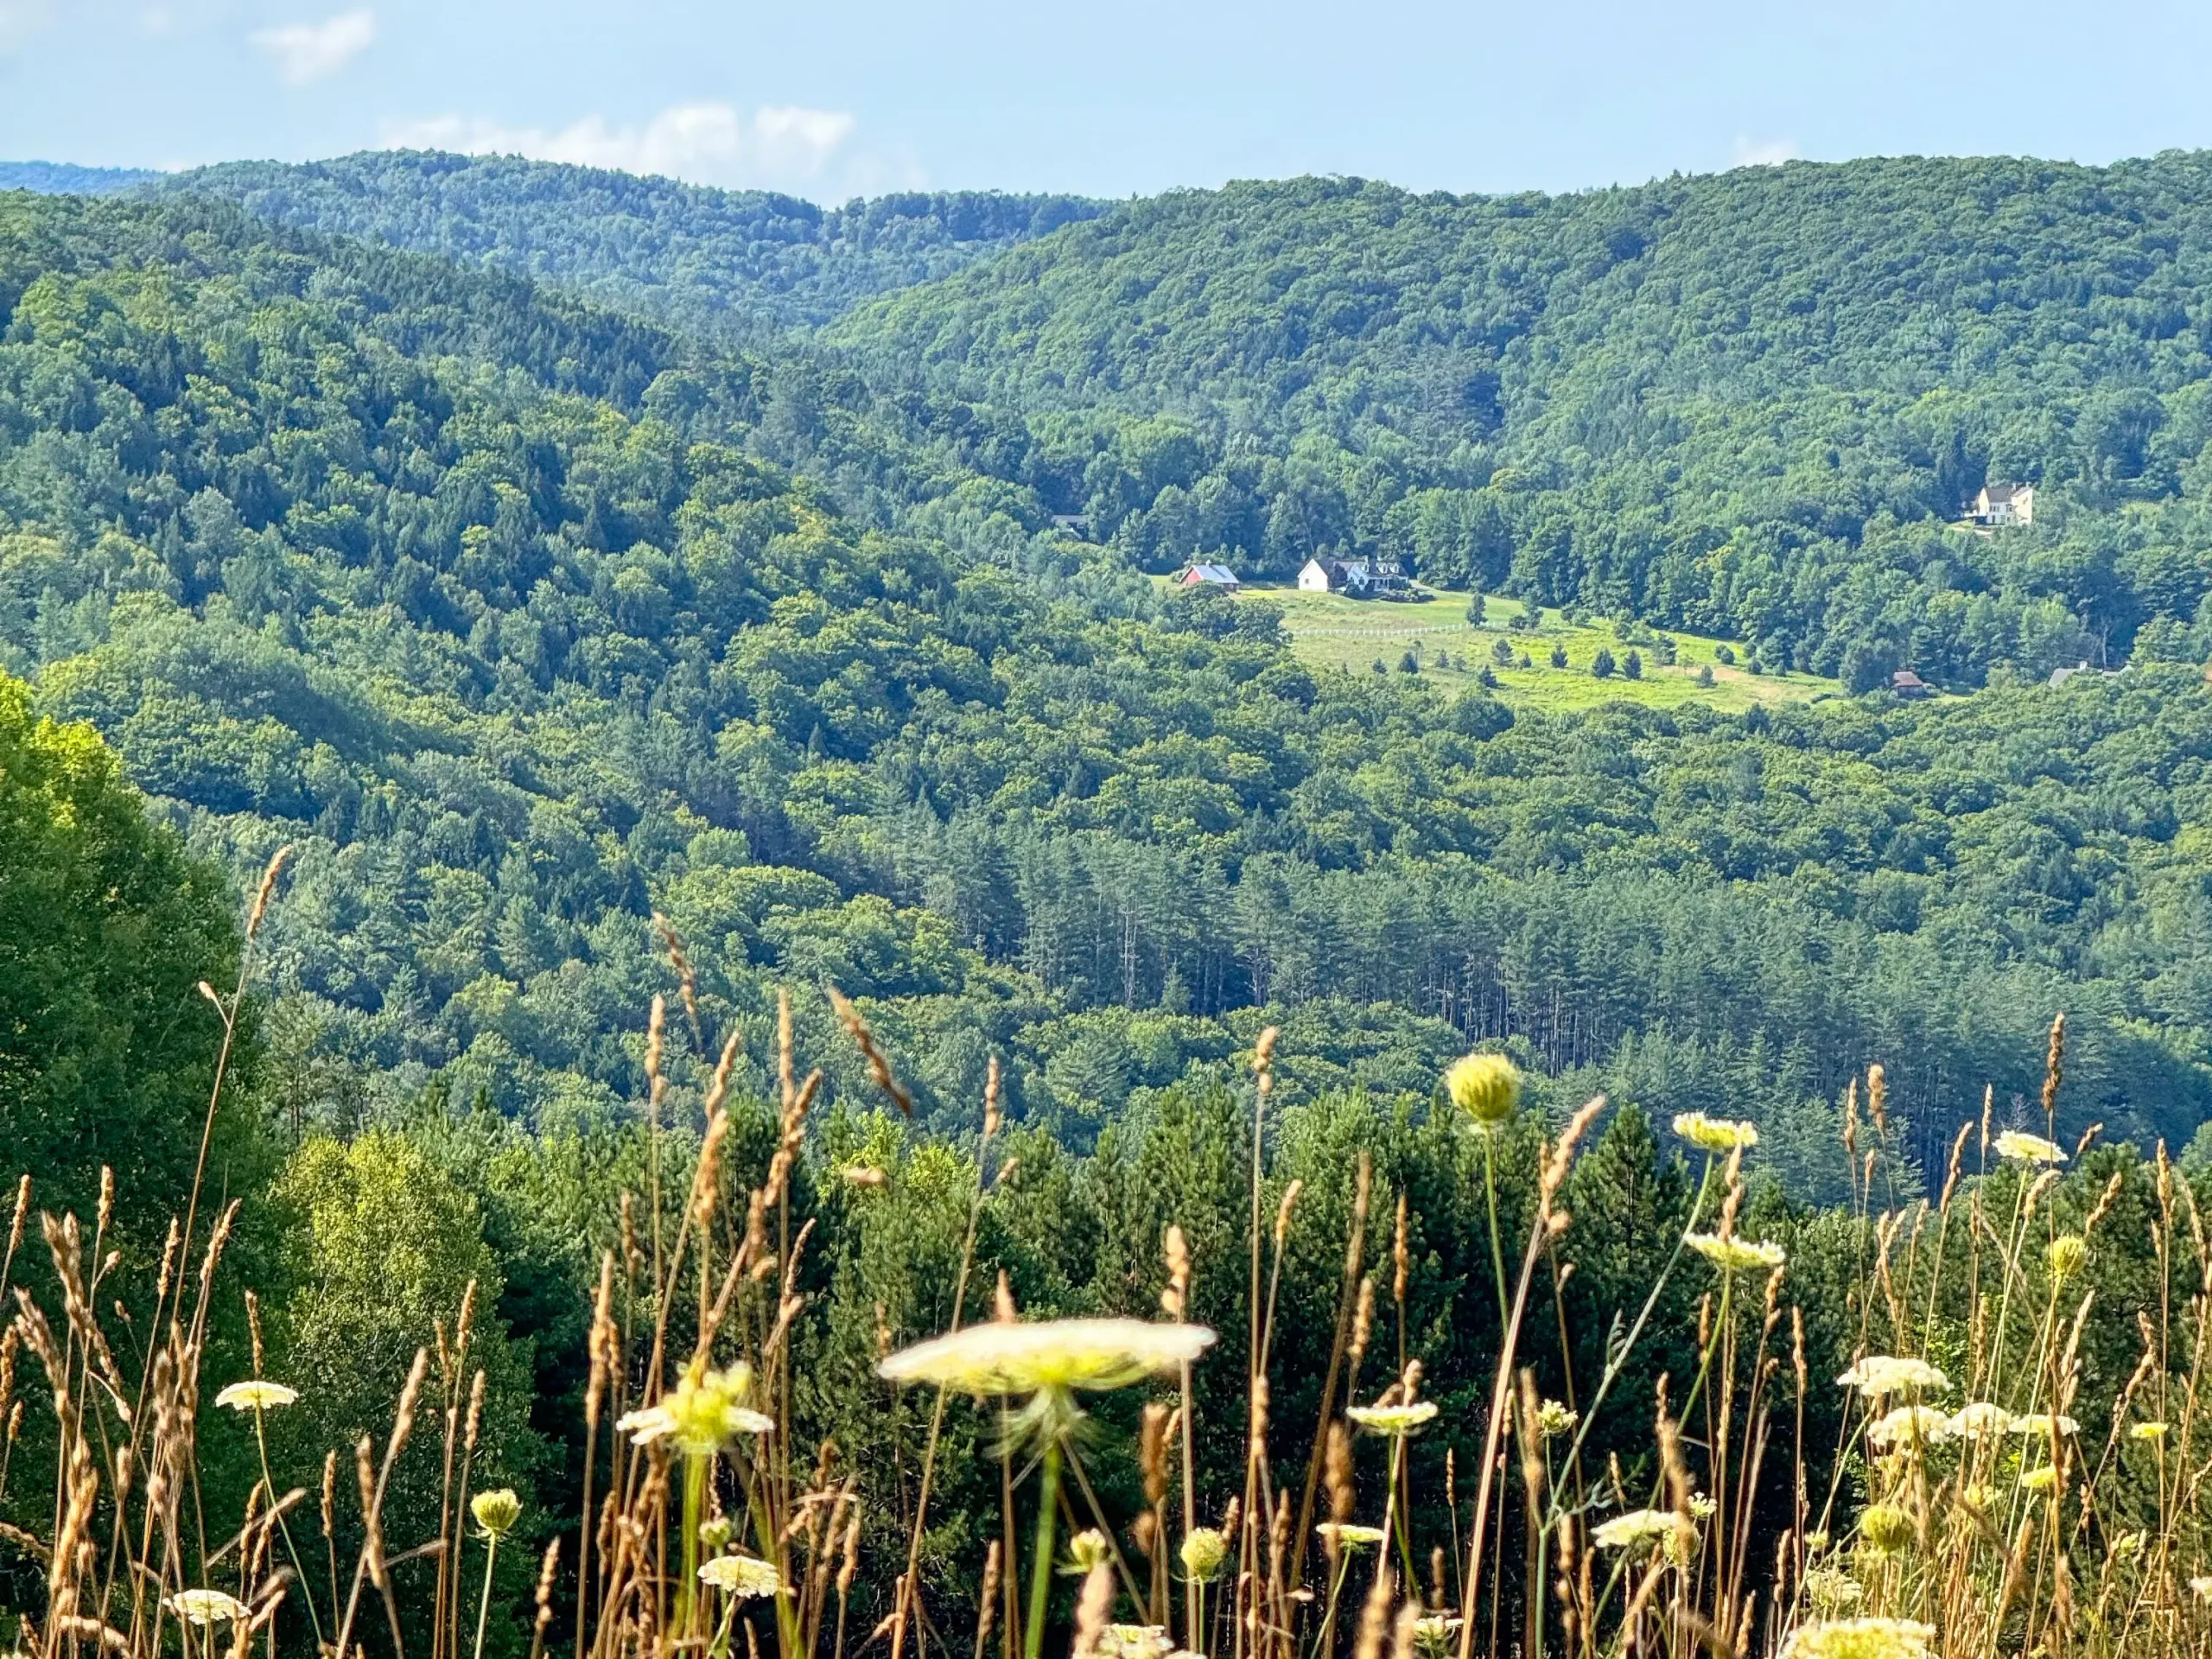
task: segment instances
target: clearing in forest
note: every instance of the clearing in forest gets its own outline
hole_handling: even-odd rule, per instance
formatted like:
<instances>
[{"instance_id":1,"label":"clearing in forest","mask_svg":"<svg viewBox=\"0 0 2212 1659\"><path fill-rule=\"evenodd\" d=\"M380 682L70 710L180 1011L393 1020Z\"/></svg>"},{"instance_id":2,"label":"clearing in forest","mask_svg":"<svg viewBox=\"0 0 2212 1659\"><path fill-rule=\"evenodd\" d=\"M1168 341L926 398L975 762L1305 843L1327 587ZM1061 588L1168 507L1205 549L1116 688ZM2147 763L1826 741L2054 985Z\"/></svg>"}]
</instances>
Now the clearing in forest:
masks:
<instances>
[{"instance_id":1,"label":"clearing in forest","mask_svg":"<svg viewBox=\"0 0 2212 1659\"><path fill-rule=\"evenodd\" d=\"M1472 684L1489 666L1502 700L1550 713L1625 700L1662 708L1695 702L1732 711L1841 693L1840 681L1818 676L1767 668L1756 676L1748 671L1748 647L1696 634L1638 625L1618 628L1608 620L1567 623L1558 610L1542 608L1534 631L1514 626L1528 607L1520 601L1487 596L1482 626L1466 621L1466 594L1438 590L1433 597L1407 601L1363 600L1302 591L1290 586L1246 584L1238 598L1263 601L1281 609L1297 657L1311 666L1402 673L1409 651L1422 675ZM1592 675L1592 666L1600 649L1611 652L1616 668L1608 677ZM1624 671L1630 650L1640 658L1641 677L1630 680ZM1663 663L1662 638L1674 641L1674 664ZM1512 653L1510 665L1495 660L1501 642ZM1565 652L1565 666L1554 665L1554 649Z\"/></svg>"}]
</instances>

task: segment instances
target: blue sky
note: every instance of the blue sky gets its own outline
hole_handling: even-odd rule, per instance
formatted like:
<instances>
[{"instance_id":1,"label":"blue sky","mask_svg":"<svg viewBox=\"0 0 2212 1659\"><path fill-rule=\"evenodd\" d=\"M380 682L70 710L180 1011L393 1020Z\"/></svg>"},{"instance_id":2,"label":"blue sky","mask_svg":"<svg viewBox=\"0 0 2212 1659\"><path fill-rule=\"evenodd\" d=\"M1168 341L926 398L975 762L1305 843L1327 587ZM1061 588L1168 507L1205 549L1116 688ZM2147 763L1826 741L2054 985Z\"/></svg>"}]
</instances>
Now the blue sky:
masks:
<instances>
[{"instance_id":1,"label":"blue sky","mask_svg":"<svg viewBox=\"0 0 2212 1659\"><path fill-rule=\"evenodd\" d=\"M2090 161L2212 143L2200 68L2212 46L2212 9L2199 4L1914 3L1653 3L1651 0L1535 0L1509 5L1385 0L1354 6L1303 0L0 0L0 157L172 167L245 156L302 159L399 143L511 150L831 199L907 186L1062 189L1110 196L1255 176L1341 172L1457 191L1575 188L1798 156L2006 152Z\"/></svg>"}]
</instances>

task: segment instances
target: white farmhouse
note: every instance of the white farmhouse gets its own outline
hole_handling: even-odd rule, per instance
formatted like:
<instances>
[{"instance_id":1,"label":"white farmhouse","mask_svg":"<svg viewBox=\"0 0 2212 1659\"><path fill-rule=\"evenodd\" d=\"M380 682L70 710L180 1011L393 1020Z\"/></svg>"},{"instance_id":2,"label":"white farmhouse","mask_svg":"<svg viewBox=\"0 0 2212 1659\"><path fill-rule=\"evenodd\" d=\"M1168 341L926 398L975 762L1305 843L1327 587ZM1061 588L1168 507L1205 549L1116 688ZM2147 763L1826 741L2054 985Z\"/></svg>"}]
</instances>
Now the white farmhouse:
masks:
<instances>
[{"instance_id":1,"label":"white farmhouse","mask_svg":"<svg viewBox=\"0 0 2212 1659\"><path fill-rule=\"evenodd\" d=\"M1966 516L1970 523L1993 527L2031 525L2034 518L2034 486L2024 484L1993 483L1985 485L1970 505Z\"/></svg>"}]
</instances>

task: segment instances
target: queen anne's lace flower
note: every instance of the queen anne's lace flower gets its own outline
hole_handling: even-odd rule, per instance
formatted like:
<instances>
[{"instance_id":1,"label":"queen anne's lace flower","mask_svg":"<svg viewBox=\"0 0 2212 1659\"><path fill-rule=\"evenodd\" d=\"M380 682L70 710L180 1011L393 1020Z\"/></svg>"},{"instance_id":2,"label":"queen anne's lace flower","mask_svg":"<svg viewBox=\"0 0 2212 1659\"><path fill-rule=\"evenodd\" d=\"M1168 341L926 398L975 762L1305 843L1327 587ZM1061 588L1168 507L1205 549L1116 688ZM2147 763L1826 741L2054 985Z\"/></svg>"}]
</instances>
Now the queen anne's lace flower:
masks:
<instances>
[{"instance_id":1,"label":"queen anne's lace flower","mask_svg":"<svg viewBox=\"0 0 2212 1659\"><path fill-rule=\"evenodd\" d=\"M1923 1406L1898 1407L1866 1427L1868 1442L1878 1450L1885 1451L1917 1446L1929 1446L1942 1444L1953 1437L1953 1419L1936 1409Z\"/></svg>"},{"instance_id":2,"label":"queen anne's lace flower","mask_svg":"<svg viewBox=\"0 0 2212 1659\"><path fill-rule=\"evenodd\" d=\"M1462 1625L1460 1618L1431 1612L1417 1618L1411 1628L1416 1650L1425 1655L1440 1655L1448 1650L1452 1638Z\"/></svg>"},{"instance_id":3,"label":"queen anne's lace flower","mask_svg":"<svg viewBox=\"0 0 2212 1659\"><path fill-rule=\"evenodd\" d=\"M2015 1415L2005 1408L1988 1402L1974 1402L1961 1408L1949 1420L1952 1433L1963 1438L1979 1440L2004 1434L2013 1431Z\"/></svg>"},{"instance_id":4,"label":"queen anne's lace flower","mask_svg":"<svg viewBox=\"0 0 2212 1659\"><path fill-rule=\"evenodd\" d=\"M1847 1573L1834 1567L1812 1567L1805 1575L1804 1586L1808 1599L1823 1612L1832 1612L1863 1600L1864 1587Z\"/></svg>"},{"instance_id":5,"label":"queen anne's lace flower","mask_svg":"<svg viewBox=\"0 0 2212 1659\"><path fill-rule=\"evenodd\" d=\"M689 1456L709 1456L744 1434L759 1436L772 1432L772 1419L741 1403L751 1383L750 1368L741 1363L719 1373L696 1365L684 1373L677 1388L654 1405L626 1414L615 1426L640 1445L667 1438Z\"/></svg>"},{"instance_id":6,"label":"queen anne's lace flower","mask_svg":"<svg viewBox=\"0 0 2212 1659\"><path fill-rule=\"evenodd\" d=\"M1446 1073L1445 1086L1450 1099L1478 1126L1493 1129L1510 1119L1516 1108L1522 1077L1511 1060L1501 1053L1471 1053L1454 1064Z\"/></svg>"},{"instance_id":7,"label":"queen anne's lace flower","mask_svg":"<svg viewBox=\"0 0 2212 1659\"><path fill-rule=\"evenodd\" d=\"M1821 1622L1802 1626L1793 1633L1782 1649L1782 1659L1927 1659L1936 1634L1934 1626L1915 1621L1870 1617Z\"/></svg>"},{"instance_id":8,"label":"queen anne's lace flower","mask_svg":"<svg viewBox=\"0 0 2212 1659\"><path fill-rule=\"evenodd\" d=\"M1712 1117L1700 1111L1675 1116L1672 1123L1673 1132L1679 1137L1707 1151L1721 1154L1755 1147L1758 1142L1758 1130L1750 1121L1733 1121Z\"/></svg>"},{"instance_id":9,"label":"queen anne's lace flower","mask_svg":"<svg viewBox=\"0 0 2212 1659\"><path fill-rule=\"evenodd\" d=\"M205 1627L219 1621L236 1624L248 1619L250 1611L243 1602L223 1592L205 1588L182 1590L165 1599L170 1611L192 1624Z\"/></svg>"},{"instance_id":10,"label":"queen anne's lace flower","mask_svg":"<svg viewBox=\"0 0 2212 1659\"><path fill-rule=\"evenodd\" d=\"M2067 1161L2067 1153L2052 1141L2022 1131L2005 1131L1997 1137L1995 1147L2001 1157L2036 1166L2052 1166Z\"/></svg>"},{"instance_id":11,"label":"queen anne's lace flower","mask_svg":"<svg viewBox=\"0 0 2212 1659\"><path fill-rule=\"evenodd\" d=\"M2015 1418L2012 1426L2014 1433L2047 1440L2055 1434L2063 1439L2078 1435L2079 1427L2077 1421L2066 1414L2033 1414Z\"/></svg>"},{"instance_id":12,"label":"queen anne's lace flower","mask_svg":"<svg viewBox=\"0 0 2212 1659\"><path fill-rule=\"evenodd\" d=\"M1910 1516L1897 1505L1887 1503L1872 1503L1862 1510L1859 1519L1859 1536L1870 1547L1882 1554L1897 1554L1905 1549L1914 1538L1915 1528Z\"/></svg>"},{"instance_id":13,"label":"queen anne's lace flower","mask_svg":"<svg viewBox=\"0 0 2212 1659\"><path fill-rule=\"evenodd\" d=\"M215 1405L241 1412L259 1411L286 1407L296 1402L299 1397L297 1390L287 1385L262 1379L250 1379L226 1385L215 1396Z\"/></svg>"},{"instance_id":14,"label":"queen anne's lace flower","mask_svg":"<svg viewBox=\"0 0 2212 1659\"><path fill-rule=\"evenodd\" d=\"M1094 1652L1103 1659L1163 1659L1174 1647L1174 1643L1163 1627L1155 1625L1110 1624L1101 1630Z\"/></svg>"},{"instance_id":15,"label":"queen anne's lace flower","mask_svg":"<svg viewBox=\"0 0 2212 1659\"><path fill-rule=\"evenodd\" d=\"M1437 1416L1439 1408L1434 1402L1420 1402L1409 1404L1349 1408L1345 1414L1369 1432L1394 1438L1409 1435Z\"/></svg>"},{"instance_id":16,"label":"queen anne's lace flower","mask_svg":"<svg viewBox=\"0 0 2212 1659\"><path fill-rule=\"evenodd\" d=\"M1687 1244L1726 1272L1746 1272L1781 1268L1786 1261L1786 1252L1779 1243L1707 1234L1691 1234L1687 1236Z\"/></svg>"},{"instance_id":17,"label":"queen anne's lace flower","mask_svg":"<svg viewBox=\"0 0 2212 1659\"><path fill-rule=\"evenodd\" d=\"M1355 1523L1322 1522L1314 1529L1325 1542L1332 1542L1339 1548L1353 1548L1380 1544L1388 1536L1382 1528Z\"/></svg>"},{"instance_id":18,"label":"queen anne's lace flower","mask_svg":"<svg viewBox=\"0 0 2212 1659\"><path fill-rule=\"evenodd\" d=\"M1114 1389L1153 1376L1169 1373L1199 1357L1215 1339L1213 1332L1198 1325L1119 1319L1078 1319L1041 1322L981 1324L909 1347L881 1362L878 1374L894 1382L928 1382L978 1395Z\"/></svg>"},{"instance_id":19,"label":"queen anne's lace flower","mask_svg":"<svg viewBox=\"0 0 2212 1659\"><path fill-rule=\"evenodd\" d=\"M1604 1548L1636 1549L1674 1533L1679 1520L1674 1511L1647 1509L1626 1512L1600 1523L1592 1532L1592 1541L1597 1547Z\"/></svg>"},{"instance_id":20,"label":"queen anne's lace flower","mask_svg":"<svg viewBox=\"0 0 2212 1659\"><path fill-rule=\"evenodd\" d=\"M522 1504L518 1494L510 1489L495 1489L475 1493L470 1500L471 1514L485 1535L494 1538L502 1537L511 1531L520 1517Z\"/></svg>"},{"instance_id":21,"label":"queen anne's lace flower","mask_svg":"<svg viewBox=\"0 0 2212 1659\"><path fill-rule=\"evenodd\" d=\"M1861 1358L1837 1378L1839 1385L1854 1389L1869 1397L1880 1398L1913 1391L1938 1394L1948 1388L1948 1380L1941 1370L1922 1360L1910 1357L1870 1356Z\"/></svg>"},{"instance_id":22,"label":"queen anne's lace flower","mask_svg":"<svg viewBox=\"0 0 2212 1659\"><path fill-rule=\"evenodd\" d=\"M1085 1575L1096 1567L1108 1562L1110 1557L1110 1546L1105 1534L1095 1529L1078 1531L1069 1541L1069 1563L1065 1571L1075 1576Z\"/></svg>"},{"instance_id":23,"label":"queen anne's lace flower","mask_svg":"<svg viewBox=\"0 0 2212 1659\"><path fill-rule=\"evenodd\" d=\"M1224 1534L1217 1529L1200 1527L1193 1529L1183 1538L1179 1554L1187 1577L1192 1581L1201 1583L1211 1581L1221 1568L1226 1554L1226 1541Z\"/></svg>"},{"instance_id":24,"label":"queen anne's lace flower","mask_svg":"<svg viewBox=\"0 0 2212 1659\"><path fill-rule=\"evenodd\" d=\"M731 1554L715 1557L697 1568L698 1579L738 1599L784 1594L784 1586L775 1564L741 1554Z\"/></svg>"}]
</instances>

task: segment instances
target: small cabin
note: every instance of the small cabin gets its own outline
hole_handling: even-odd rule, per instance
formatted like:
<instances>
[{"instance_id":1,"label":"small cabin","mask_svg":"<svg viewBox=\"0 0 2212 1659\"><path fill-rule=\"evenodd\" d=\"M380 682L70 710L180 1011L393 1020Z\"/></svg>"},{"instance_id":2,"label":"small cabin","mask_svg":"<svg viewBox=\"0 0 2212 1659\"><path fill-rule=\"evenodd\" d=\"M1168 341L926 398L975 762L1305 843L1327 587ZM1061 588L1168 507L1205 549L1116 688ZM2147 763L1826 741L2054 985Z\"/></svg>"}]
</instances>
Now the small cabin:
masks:
<instances>
[{"instance_id":1,"label":"small cabin","mask_svg":"<svg viewBox=\"0 0 2212 1659\"><path fill-rule=\"evenodd\" d=\"M1907 669L1900 669L1893 673L1891 686L1893 695L1901 699L1912 700L1923 698L1932 694L1933 689L1913 671Z\"/></svg>"}]
</instances>

